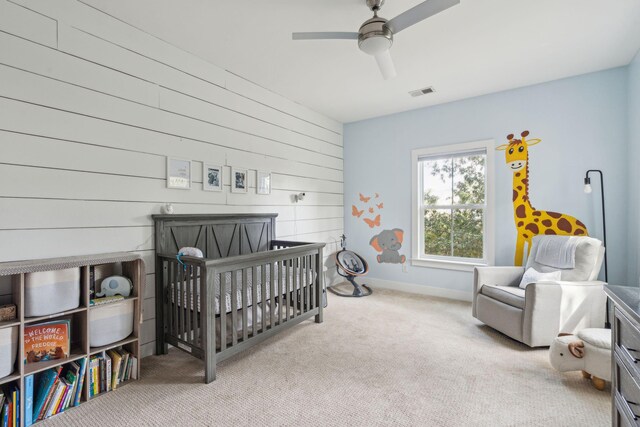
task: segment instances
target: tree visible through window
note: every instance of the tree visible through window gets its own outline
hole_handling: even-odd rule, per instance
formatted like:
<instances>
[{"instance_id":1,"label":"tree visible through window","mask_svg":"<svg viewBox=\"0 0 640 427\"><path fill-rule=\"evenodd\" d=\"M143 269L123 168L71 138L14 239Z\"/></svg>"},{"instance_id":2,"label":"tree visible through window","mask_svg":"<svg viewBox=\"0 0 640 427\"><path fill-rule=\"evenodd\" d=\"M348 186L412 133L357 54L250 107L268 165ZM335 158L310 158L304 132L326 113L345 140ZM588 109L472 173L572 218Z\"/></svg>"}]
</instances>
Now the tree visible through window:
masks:
<instances>
[{"instance_id":1,"label":"tree visible through window","mask_svg":"<svg viewBox=\"0 0 640 427\"><path fill-rule=\"evenodd\" d=\"M424 256L448 257L478 259L484 259L484 216L486 205L486 153L470 153L419 159L422 172L422 213L424 228Z\"/></svg>"}]
</instances>

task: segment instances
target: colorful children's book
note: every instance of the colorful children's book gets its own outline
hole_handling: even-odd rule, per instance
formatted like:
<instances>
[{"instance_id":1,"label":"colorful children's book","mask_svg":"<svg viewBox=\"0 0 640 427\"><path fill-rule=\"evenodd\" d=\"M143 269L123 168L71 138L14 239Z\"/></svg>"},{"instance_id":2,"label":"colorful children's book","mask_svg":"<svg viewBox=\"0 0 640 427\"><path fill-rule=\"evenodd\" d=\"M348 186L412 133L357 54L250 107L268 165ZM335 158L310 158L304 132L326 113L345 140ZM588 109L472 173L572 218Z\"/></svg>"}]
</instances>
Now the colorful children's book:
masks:
<instances>
[{"instance_id":1,"label":"colorful children's book","mask_svg":"<svg viewBox=\"0 0 640 427\"><path fill-rule=\"evenodd\" d=\"M84 384L86 370L87 360L86 358L78 360L80 367L79 382L76 390L74 399L73 406L79 406L80 402L81 395Z\"/></svg>"},{"instance_id":2,"label":"colorful children's book","mask_svg":"<svg viewBox=\"0 0 640 427\"><path fill-rule=\"evenodd\" d=\"M9 402L8 398L5 398L5 401L3 405L2 414L2 427L8 427L9 423L9 415L10 409Z\"/></svg>"},{"instance_id":3,"label":"colorful children's book","mask_svg":"<svg viewBox=\"0 0 640 427\"><path fill-rule=\"evenodd\" d=\"M54 375L54 381L49 387L46 391L45 399L44 403L42 407L38 413L38 420L44 419L46 412L57 389L58 384L60 379L59 380L59 375L61 371L62 367L57 367L48 371L53 371Z\"/></svg>"},{"instance_id":4,"label":"colorful children's book","mask_svg":"<svg viewBox=\"0 0 640 427\"><path fill-rule=\"evenodd\" d=\"M37 388L36 386L34 404L33 410L34 418L39 419L39 416L44 406L57 377L58 377L58 373L56 369L50 369L38 374Z\"/></svg>"},{"instance_id":5,"label":"colorful children's book","mask_svg":"<svg viewBox=\"0 0 640 427\"><path fill-rule=\"evenodd\" d=\"M24 329L24 363L30 363L64 358L69 357L70 349L70 320L59 320L35 325L27 325Z\"/></svg>"},{"instance_id":6,"label":"colorful children's book","mask_svg":"<svg viewBox=\"0 0 640 427\"><path fill-rule=\"evenodd\" d=\"M25 397L24 408L24 426L28 427L33 424L33 420L34 386L34 375L30 375L25 377L24 384Z\"/></svg>"},{"instance_id":7,"label":"colorful children's book","mask_svg":"<svg viewBox=\"0 0 640 427\"><path fill-rule=\"evenodd\" d=\"M10 388L12 396L13 406L12 410L13 422L14 427L20 426L20 393L19 388L14 384L10 384Z\"/></svg>"}]
</instances>

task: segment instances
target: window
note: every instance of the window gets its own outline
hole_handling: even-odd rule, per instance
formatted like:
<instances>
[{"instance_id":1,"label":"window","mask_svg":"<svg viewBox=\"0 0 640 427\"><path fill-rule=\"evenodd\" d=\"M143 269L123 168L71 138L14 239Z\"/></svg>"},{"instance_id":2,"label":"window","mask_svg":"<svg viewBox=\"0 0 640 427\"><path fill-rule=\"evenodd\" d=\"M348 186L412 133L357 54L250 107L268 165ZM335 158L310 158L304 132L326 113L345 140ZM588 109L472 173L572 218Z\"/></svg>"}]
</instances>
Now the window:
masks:
<instances>
[{"instance_id":1,"label":"window","mask_svg":"<svg viewBox=\"0 0 640 427\"><path fill-rule=\"evenodd\" d=\"M487 265L493 263L493 210L492 206L493 186L492 180L493 164L493 141L477 142L416 150L412 151L413 169L413 251L412 264L417 265L467 270L472 269L476 265Z\"/></svg>"}]
</instances>

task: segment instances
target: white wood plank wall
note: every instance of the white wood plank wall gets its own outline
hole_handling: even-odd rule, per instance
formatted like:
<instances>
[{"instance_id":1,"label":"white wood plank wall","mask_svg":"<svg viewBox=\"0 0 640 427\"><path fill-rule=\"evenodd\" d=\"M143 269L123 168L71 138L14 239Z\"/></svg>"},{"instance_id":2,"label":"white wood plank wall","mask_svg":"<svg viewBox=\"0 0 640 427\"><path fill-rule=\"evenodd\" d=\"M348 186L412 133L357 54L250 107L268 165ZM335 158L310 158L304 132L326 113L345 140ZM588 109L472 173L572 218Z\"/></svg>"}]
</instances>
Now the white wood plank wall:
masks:
<instances>
[{"instance_id":1,"label":"white wood plank wall","mask_svg":"<svg viewBox=\"0 0 640 427\"><path fill-rule=\"evenodd\" d=\"M76 0L0 0L0 243L0 261L116 251L136 252L144 256L148 273L144 305L143 354L152 354L155 329L153 226L150 218L166 201L174 204L177 213L211 213L278 212L277 238L328 242L327 253L334 252L343 229L343 171L342 124L286 99ZM165 189L166 155L194 160L194 188L190 191ZM225 165L224 193L202 191L202 162ZM250 168L250 194L230 194L230 166ZM255 194L255 169L270 170L273 174L273 194L266 196ZM10 289L6 281L0 281L0 301L6 300ZM293 203L292 196L300 191L308 194L302 203Z\"/></svg>"}]
</instances>

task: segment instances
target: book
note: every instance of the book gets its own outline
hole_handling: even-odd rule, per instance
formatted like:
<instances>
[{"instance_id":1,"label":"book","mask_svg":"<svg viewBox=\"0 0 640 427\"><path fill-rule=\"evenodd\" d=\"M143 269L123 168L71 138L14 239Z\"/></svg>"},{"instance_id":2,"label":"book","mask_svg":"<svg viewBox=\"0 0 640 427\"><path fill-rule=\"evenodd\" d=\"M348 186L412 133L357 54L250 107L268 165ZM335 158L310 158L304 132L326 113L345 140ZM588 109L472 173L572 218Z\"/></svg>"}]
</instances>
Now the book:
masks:
<instances>
[{"instance_id":1,"label":"book","mask_svg":"<svg viewBox=\"0 0 640 427\"><path fill-rule=\"evenodd\" d=\"M11 427L14 426L13 415L13 403L12 399L11 394L9 394L8 401L7 421L7 425Z\"/></svg>"},{"instance_id":2,"label":"book","mask_svg":"<svg viewBox=\"0 0 640 427\"><path fill-rule=\"evenodd\" d=\"M112 390L116 390L118 383L118 378L122 362L122 357L116 350L110 350L106 353L111 357L112 361L112 375L111 379L112 383Z\"/></svg>"},{"instance_id":3,"label":"book","mask_svg":"<svg viewBox=\"0 0 640 427\"><path fill-rule=\"evenodd\" d=\"M10 387L13 399L13 426L20 426L20 390L15 384L11 384Z\"/></svg>"},{"instance_id":4,"label":"book","mask_svg":"<svg viewBox=\"0 0 640 427\"><path fill-rule=\"evenodd\" d=\"M78 387L77 387L73 404L73 406L78 406L80 403L81 395L84 384L86 370L87 360L88 359L84 358L79 360L80 370Z\"/></svg>"},{"instance_id":5,"label":"book","mask_svg":"<svg viewBox=\"0 0 640 427\"><path fill-rule=\"evenodd\" d=\"M10 384L10 391L12 396L12 400L13 404L12 411L13 426L19 426L20 419L19 414L20 414L19 397L20 395L18 387L14 384Z\"/></svg>"},{"instance_id":6,"label":"book","mask_svg":"<svg viewBox=\"0 0 640 427\"><path fill-rule=\"evenodd\" d=\"M55 369L49 369L39 374L38 377L37 386L35 391L35 395L33 411L34 416L37 420L43 408L46 400L52 387L58 375Z\"/></svg>"},{"instance_id":7,"label":"book","mask_svg":"<svg viewBox=\"0 0 640 427\"><path fill-rule=\"evenodd\" d=\"M47 406L43 419L48 418L53 415L54 410L57 406L59 400L64 389L64 385L62 381L58 381L56 386L55 391Z\"/></svg>"},{"instance_id":8,"label":"book","mask_svg":"<svg viewBox=\"0 0 640 427\"><path fill-rule=\"evenodd\" d=\"M70 349L70 320L59 320L55 321L32 325L28 325L24 327L24 363L31 363L59 359L69 357Z\"/></svg>"},{"instance_id":9,"label":"book","mask_svg":"<svg viewBox=\"0 0 640 427\"><path fill-rule=\"evenodd\" d=\"M59 398L55 404L53 408L52 415L54 415L61 412L62 410L63 405L67 395L71 387L71 385L67 380L66 378L61 378L61 383L63 387L62 391Z\"/></svg>"},{"instance_id":10,"label":"book","mask_svg":"<svg viewBox=\"0 0 640 427\"><path fill-rule=\"evenodd\" d=\"M2 412L2 426L4 427L8 427L9 413L10 411L8 398L5 398L5 401L3 405Z\"/></svg>"},{"instance_id":11,"label":"book","mask_svg":"<svg viewBox=\"0 0 640 427\"><path fill-rule=\"evenodd\" d=\"M44 419L46 412L55 393L59 382L59 375L61 371L62 367L57 367L48 371L53 371L54 375L54 379L53 383L49 386L47 390L45 390L46 394L44 403L38 414L38 420Z\"/></svg>"},{"instance_id":12,"label":"book","mask_svg":"<svg viewBox=\"0 0 640 427\"><path fill-rule=\"evenodd\" d=\"M111 391L112 387L111 381L112 375L112 361L111 357L107 354L105 352L104 356L106 365L106 373L105 377L106 387L106 391Z\"/></svg>"},{"instance_id":13,"label":"book","mask_svg":"<svg viewBox=\"0 0 640 427\"><path fill-rule=\"evenodd\" d=\"M33 420L34 386L34 375L30 375L25 377L24 384L25 400L24 405L24 427L28 427L33 424Z\"/></svg>"},{"instance_id":14,"label":"book","mask_svg":"<svg viewBox=\"0 0 640 427\"><path fill-rule=\"evenodd\" d=\"M136 357L132 356L133 361L132 366L132 371L131 378L135 380L137 380L138 376L138 361Z\"/></svg>"},{"instance_id":15,"label":"book","mask_svg":"<svg viewBox=\"0 0 640 427\"><path fill-rule=\"evenodd\" d=\"M75 398L75 394L79 383L78 378L79 380L80 367L77 362L74 361L66 365L64 375L66 379L70 382L72 386L67 396L67 401L65 405L62 410L64 411L67 407L68 408Z\"/></svg>"}]
</instances>

